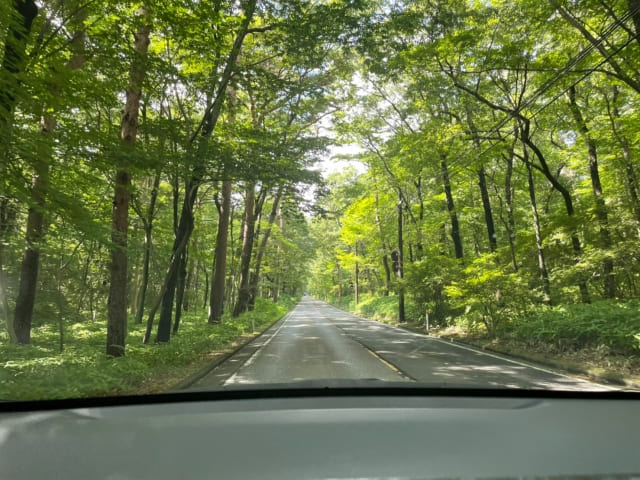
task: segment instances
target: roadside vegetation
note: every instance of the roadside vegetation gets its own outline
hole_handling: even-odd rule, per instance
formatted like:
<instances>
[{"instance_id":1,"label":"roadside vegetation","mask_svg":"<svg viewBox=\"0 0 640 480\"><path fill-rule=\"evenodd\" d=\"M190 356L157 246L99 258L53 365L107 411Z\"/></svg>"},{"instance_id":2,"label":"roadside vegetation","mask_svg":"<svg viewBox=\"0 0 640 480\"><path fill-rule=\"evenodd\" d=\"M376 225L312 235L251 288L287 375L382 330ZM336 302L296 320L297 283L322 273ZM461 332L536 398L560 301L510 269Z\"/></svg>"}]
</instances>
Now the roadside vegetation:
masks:
<instances>
[{"instance_id":1,"label":"roadside vegetation","mask_svg":"<svg viewBox=\"0 0 640 480\"><path fill-rule=\"evenodd\" d=\"M640 344L640 141L640 3L620 0L551 1L341 1L291 0L90 2L17 0L0 4L0 326L7 333L0 338L6 380L13 385L42 363L44 369L93 363L95 371L86 392L115 389L118 367L124 390L154 368L129 366L146 358L166 357L168 363L200 355L199 336L221 335L209 347L219 348L257 307L308 291L316 297L342 303L352 296L355 309L390 319L409 324L421 322L426 309L435 328L460 328L467 339L514 344L530 352L598 352L636 366ZM330 157L345 161L324 179L317 164Z\"/></svg>"},{"instance_id":2,"label":"roadside vegetation","mask_svg":"<svg viewBox=\"0 0 640 480\"><path fill-rule=\"evenodd\" d=\"M157 346L142 344L144 328L129 318L129 350L126 356L114 358L105 356L99 348L106 340L106 324L102 322L81 322L66 326L66 344L63 353L59 352L59 333L56 327L46 323L34 329L31 346L9 345L0 349L0 384L2 388L2 400L34 400L106 396L111 395L161 393L175 388L192 374L267 328L280 318L296 304L296 298L282 297L278 304L258 298L254 310L233 318L228 314L224 315L220 323L212 326L202 321L202 315L187 313L183 318L182 327L171 343Z\"/></svg>"}]
</instances>

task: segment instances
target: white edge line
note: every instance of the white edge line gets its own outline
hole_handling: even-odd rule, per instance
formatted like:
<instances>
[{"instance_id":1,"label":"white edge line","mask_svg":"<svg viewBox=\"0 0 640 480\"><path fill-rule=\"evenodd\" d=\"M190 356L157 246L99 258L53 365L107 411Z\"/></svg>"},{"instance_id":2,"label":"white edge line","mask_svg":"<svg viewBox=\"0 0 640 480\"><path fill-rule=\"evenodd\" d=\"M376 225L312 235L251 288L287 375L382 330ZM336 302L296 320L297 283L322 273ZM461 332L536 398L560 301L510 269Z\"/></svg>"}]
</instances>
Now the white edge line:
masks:
<instances>
[{"instance_id":1,"label":"white edge line","mask_svg":"<svg viewBox=\"0 0 640 480\"><path fill-rule=\"evenodd\" d=\"M226 380L222 385L227 385L233 382L238 375L239 372L246 367L250 366L255 360L259 352L269 344L274 337L278 335L279 332L284 326L289 319L288 318L293 310L289 312L281 319L283 323L278 328L255 352L237 369L235 373Z\"/></svg>"},{"instance_id":2,"label":"white edge line","mask_svg":"<svg viewBox=\"0 0 640 480\"><path fill-rule=\"evenodd\" d=\"M359 320L364 320L377 323L382 326L392 329L397 330L409 335L434 341L447 345L452 346L475 353L511 363L569 379L597 385L601 387L614 389L609 386L558 372L515 360L511 359L474 348L465 346L454 342L447 341L434 337L428 335L410 331L368 318L358 316L340 309L329 304L326 304Z\"/></svg>"}]
</instances>

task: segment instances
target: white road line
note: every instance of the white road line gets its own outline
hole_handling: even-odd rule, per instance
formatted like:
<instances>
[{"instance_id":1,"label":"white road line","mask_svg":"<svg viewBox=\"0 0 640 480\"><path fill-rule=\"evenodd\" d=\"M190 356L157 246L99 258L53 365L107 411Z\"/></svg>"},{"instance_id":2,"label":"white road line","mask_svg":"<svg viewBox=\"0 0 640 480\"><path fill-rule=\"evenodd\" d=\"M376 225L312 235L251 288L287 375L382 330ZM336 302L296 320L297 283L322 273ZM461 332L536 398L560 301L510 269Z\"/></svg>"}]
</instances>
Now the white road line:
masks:
<instances>
[{"instance_id":1,"label":"white road line","mask_svg":"<svg viewBox=\"0 0 640 480\"><path fill-rule=\"evenodd\" d=\"M255 360L259 352L267 346L275 336L277 336L280 331L285 325L289 318L289 317L293 310L285 315L282 320L283 323L278 328L255 352L247 359L247 361L240 366L233 375L226 380L223 385L233 383L238 374L242 369L251 365Z\"/></svg>"},{"instance_id":2,"label":"white road line","mask_svg":"<svg viewBox=\"0 0 640 480\"><path fill-rule=\"evenodd\" d=\"M344 312L357 320L374 322L382 326L400 333L407 334L412 336L437 342L475 353L481 355L483 355L510 363L529 368L573 380L597 385L600 387L615 390L615 389L609 386L586 380L568 375L555 371L515 360L462 345L426 335L413 332L396 327L374 320L356 316L348 312ZM343 312L342 310L327 304L330 307Z\"/></svg>"},{"instance_id":3,"label":"white road line","mask_svg":"<svg viewBox=\"0 0 640 480\"><path fill-rule=\"evenodd\" d=\"M329 321L329 323L341 332L341 334L348 338L352 342L360 347L371 355L395 373L401 378L415 383L416 380L385 359L372 349L368 347L358 340L344 329L336 324L333 318L322 313L315 303L312 306L319 316Z\"/></svg>"}]
</instances>

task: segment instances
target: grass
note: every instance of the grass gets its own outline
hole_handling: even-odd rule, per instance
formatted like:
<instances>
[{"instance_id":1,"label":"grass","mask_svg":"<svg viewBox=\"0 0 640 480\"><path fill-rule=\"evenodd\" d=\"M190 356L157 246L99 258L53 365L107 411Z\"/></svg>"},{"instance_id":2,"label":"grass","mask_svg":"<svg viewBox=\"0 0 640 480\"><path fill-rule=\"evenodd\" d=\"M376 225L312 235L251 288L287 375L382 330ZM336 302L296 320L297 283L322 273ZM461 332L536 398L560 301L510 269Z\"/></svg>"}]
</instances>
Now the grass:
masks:
<instances>
[{"instance_id":1,"label":"grass","mask_svg":"<svg viewBox=\"0 0 640 480\"><path fill-rule=\"evenodd\" d=\"M141 341L145 326L130 323L125 357L110 358L105 355L106 322L85 322L68 325L65 330L65 349L59 353L58 325L46 325L34 328L32 332L32 344L27 346L8 344L4 338L0 350L0 395L3 400L27 400L90 397L124 394L153 393L169 390L207 363L238 345L241 341L265 330L295 305L294 299L284 299L278 304L257 298L255 310L233 319L225 315L219 325L208 325L204 316L187 313L183 315L179 332L168 344L154 345L143 345Z\"/></svg>"}]
</instances>

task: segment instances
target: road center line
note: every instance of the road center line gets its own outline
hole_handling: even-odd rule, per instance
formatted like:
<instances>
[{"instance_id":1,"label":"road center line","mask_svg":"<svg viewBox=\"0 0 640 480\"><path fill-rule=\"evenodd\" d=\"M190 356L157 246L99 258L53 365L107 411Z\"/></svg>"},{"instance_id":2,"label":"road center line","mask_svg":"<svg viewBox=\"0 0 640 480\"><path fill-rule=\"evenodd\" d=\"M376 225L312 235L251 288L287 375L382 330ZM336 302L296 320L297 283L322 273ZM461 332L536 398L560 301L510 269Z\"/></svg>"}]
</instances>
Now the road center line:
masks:
<instances>
[{"instance_id":1,"label":"road center line","mask_svg":"<svg viewBox=\"0 0 640 480\"><path fill-rule=\"evenodd\" d=\"M318 308L314 301L313 307L320 316L329 321L329 323L339 330L351 340L362 347L374 357L390 369L400 377L413 382L418 381L384 358L368 346L364 344L344 329L335 323L332 318L322 313Z\"/></svg>"},{"instance_id":2,"label":"road center line","mask_svg":"<svg viewBox=\"0 0 640 480\"><path fill-rule=\"evenodd\" d=\"M329 305L329 306L358 320L363 321L374 322L388 329L415 337L448 345L461 349L517 365L576 381L577 380L594 384L604 388L615 390L607 386L578 377L572 376L562 373L516 360L470 347L465 346L460 344L448 341L396 327L374 320L363 317L359 317L350 313Z\"/></svg>"}]
</instances>

